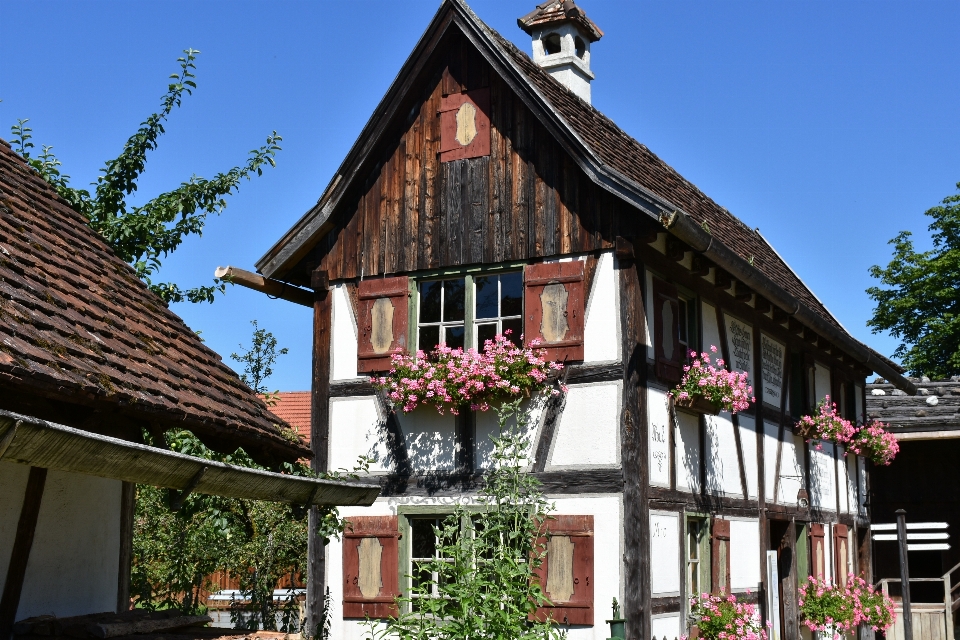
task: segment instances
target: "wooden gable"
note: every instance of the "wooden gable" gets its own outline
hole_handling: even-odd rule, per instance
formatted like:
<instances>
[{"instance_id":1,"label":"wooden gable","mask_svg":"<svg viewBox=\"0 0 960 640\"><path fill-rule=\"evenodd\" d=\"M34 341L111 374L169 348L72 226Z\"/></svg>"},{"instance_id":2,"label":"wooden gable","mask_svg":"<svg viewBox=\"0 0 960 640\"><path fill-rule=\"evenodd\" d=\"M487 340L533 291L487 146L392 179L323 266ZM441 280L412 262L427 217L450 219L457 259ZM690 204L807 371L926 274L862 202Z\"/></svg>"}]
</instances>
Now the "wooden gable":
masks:
<instances>
[{"instance_id":1,"label":"wooden gable","mask_svg":"<svg viewBox=\"0 0 960 640\"><path fill-rule=\"evenodd\" d=\"M407 101L396 111L408 117L405 123L394 123L364 163L371 168L356 181L360 187L341 201L333 216L333 227L289 275L289 279L307 282L310 269L321 268L334 280L476 264L520 260L612 248L616 233L613 221L634 221L639 212L594 184L466 38L456 29L449 30L407 92ZM489 135L489 148L465 157L444 161L450 154L441 147L443 116L460 95L469 96L484 109L489 109L489 132L478 130L478 135Z\"/></svg>"}]
</instances>

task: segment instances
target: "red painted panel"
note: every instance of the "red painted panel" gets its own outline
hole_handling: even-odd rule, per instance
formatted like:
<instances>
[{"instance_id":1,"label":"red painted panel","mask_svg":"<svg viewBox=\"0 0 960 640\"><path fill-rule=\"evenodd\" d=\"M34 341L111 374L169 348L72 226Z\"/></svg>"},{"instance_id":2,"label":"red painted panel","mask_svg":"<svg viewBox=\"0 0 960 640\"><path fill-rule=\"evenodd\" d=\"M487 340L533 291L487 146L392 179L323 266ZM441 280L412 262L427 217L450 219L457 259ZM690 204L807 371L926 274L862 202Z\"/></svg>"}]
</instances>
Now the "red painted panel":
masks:
<instances>
[{"instance_id":1,"label":"red painted panel","mask_svg":"<svg viewBox=\"0 0 960 640\"><path fill-rule=\"evenodd\" d=\"M388 370L390 366L390 359L393 353L406 351L407 345L409 288L408 276L396 276L398 277L368 279L360 282L358 289L357 311L358 315L358 373L368 373ZM393 339L386 354L374 351L372 340L373 328L373 307L379 299L388 299L393 307L393 321L392 325Z\"/></svg>"},{"instance_id":2,"label":"red painted panel","mask_svg":"<svg viewBox=\"0 0 960 640\"><path fill-rule=\"evenodd\" d=\"M534 614L537 620L543 621L549 618L564 624L594 625L594 515L555 515L548 518L543 524L542 529L544 536L538 541L542 544L546 544L546 536L552 535L569 536L574 544L573 560L574 592L568 601L561 602L553 601L553 606L539 607ZM550 559L548 554L536 575L545 592ZM551 594L545 593L549 599Z\"/></svg>"},{"instance_id":3,"label":"red painted panel","mask_svg":"<svg viewBox=\"0 0 960 640\"><path fill-rule=\"evenodd\" d=\"M540 263L526 266L524 272L524 341L527 345L534 339L538 339L547 352L547 358L551 360L570 361L584 360L584 262L579 259L565 262ZM567 303L564 313L569 328L561 341L548 342L543 335L541 327L543 316L541 297L545 287L552 284L562 284L567 294Z\"/></svg>"},{"instance_id":4,"label":"red painted panel","mask_svg":"<svg viewBox=\"0 0 960 640\"><path fill-rule=\"evenodd\" d=\"M347 525L342 537L343 563L343 615L344 619L359 618L382 618L395 617L399 614L396 599L400 594L399 585L399 532L397 516L354 516L349 518ZM359 588L359 553L358 548L363 538L377 538L382 546L381 563L381 589L375 598L364 597Z\"/></svg>"},{"instance_id":5,"label":"red painted panel","mask_svg":"<svg viewBox=\"0 0 960 640\"><path fill-rule=\"evenodd\" d=\"M489 156L491 147L490 122L490 94L489 87L470 91L443 96L441 100L440 117L441 138L440 145L440 158L442 162L460 159ZM464 103L469 103L476 109L474 123L477 135L466 145L461 145L457 138L457 115Z\"/></svg>"}]
</instances>

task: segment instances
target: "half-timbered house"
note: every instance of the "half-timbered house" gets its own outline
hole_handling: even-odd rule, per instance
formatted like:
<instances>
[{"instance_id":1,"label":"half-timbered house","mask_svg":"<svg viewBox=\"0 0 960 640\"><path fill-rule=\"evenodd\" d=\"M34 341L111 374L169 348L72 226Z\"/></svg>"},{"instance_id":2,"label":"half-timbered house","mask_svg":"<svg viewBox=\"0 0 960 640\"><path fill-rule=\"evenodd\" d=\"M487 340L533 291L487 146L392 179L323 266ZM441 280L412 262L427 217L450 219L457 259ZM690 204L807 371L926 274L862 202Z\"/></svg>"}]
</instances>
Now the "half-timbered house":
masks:
<instances>
[{"instance_id":1,"label":"half-timbered house","mask_svg":"<svg viewBox=\"0 0 960 640\"><path fill-rule=\"evenodd\" d=\"M310 604L316 617L324 584L333 595L335 636L360 639L363 617L389 617L418 557L432 553L431 523L476 493L488 461L494 418L485 412L443 417L430 409L394 413L365 378L388 367L390 352L430 348L439 342L470 348L506 328L541 340L552 358L564 360L568 392L535 409L530 468L556 507L558 534L571 537L572 593L553 594L555 618L570 624L570 638L606 638L611 598L622 601L630 638L675 637L686 631L687 595L721 589L776 604L777 634L796 639L796 579L810 572L835 577L863 566L866 472L863 462L830 445L810 447L794 433L791 423L829 393L849 418L863 413L865 377L871 370L910 390L896 366L850 336L758 232L748 227L590 105L591 58L603 33L574 2L547 1L518 21L532 42L532 58L488 27L460 0L445 0L319 200L256 264L260 275L227 268L234 281L314 308L312 444L318 466L349 468L360 454L374 458L370 480L382 486L382 495L371 508L345 510L354 526L341 543L311 547ZM704 415L672 406L666 393L680 381L686 350L713 346L734 367L748 373L756 390L756 405L737 415ZM379 578L358 587L360 564Z\"/></svg>"},{"instance_id":2,"label":"half-timbered house","mask_svg":"<svg viewBox=\"0 0 960 640\"><path fill-rule=\"evenodd\" d=\"M262 464L272 466L310 456L310 451L226 365L136 275L70 205L2 140L0 140L0 639L7 640L12 633L60 635L57 618L126 611L131 607L130 583L136 484L146 484L171 489L171 508L177 508L190 492L303 504L371 504L378 491L375 487L241 468L145 445L145 430L162 443L165 431L187 429L216 451L231 452L241 447ZM152 625L155 631L184 621L177 617ZM44 615L40 627L16 623ZM115 623L108 635L116 636L130 627Z\"/></svg>"}]
</instances>

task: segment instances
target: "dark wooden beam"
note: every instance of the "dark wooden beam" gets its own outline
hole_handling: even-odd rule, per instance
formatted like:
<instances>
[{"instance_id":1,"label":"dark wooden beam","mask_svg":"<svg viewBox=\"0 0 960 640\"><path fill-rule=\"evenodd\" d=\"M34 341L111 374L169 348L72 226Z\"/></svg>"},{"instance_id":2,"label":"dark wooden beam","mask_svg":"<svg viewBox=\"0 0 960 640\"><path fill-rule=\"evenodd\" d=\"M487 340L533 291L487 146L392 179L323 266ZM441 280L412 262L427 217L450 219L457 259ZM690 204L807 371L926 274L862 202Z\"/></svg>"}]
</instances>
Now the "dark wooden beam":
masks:
<instances>
[{"instance_id":1,"label":"dark wooden beam","mask_svg":"<svg viewBox=\"0 0 960 640\"><path fill-rule=\"evenodd\" d=\"M700 254L694 253L692 257L692 265L691 274L698 277L704 277L708 275L712 264L709 260Z\"/></svg>"},{"instance_id":2,"label":"dark wooden beam","mask_svg":"<svg viewBox=\"0 0 960 640\"><path fill-rule=\"evenodd\" d=\"M47 468L31 467L30 469L10 558L2 595L0 599L0 638L10 638L19 605L26 573L27 566L36 530L47 474Z\"/></svg>"},{"instance_id":3,"label":"dark wooden beam","mask_svg":"<svg viewBox=\"0 0 960 640\"><path fill-rule=\"evenodd\" d=\"M729 289L733 282L729 273L718 267L714 269L715 277L715 287L722 290L726 290Z\"/></svg>"},{"instance_id":4,"label":"dark wooden beam","mask_svg":"<svg viewBox=\"0 0 960 640\"><path fill-rule=\"evenodd\" d=\"M649 638L650 610L649 507L647 500L648 470L644 453L647 427L645 407L646 372L645 315L642 286L643 273L641 264L620 269L622 351L624 359L622 416L620 433L623 486L624 543L623 550L624 592L623 617L627 619L627 638Z\"/></svg>"},{"instance_id":5,"label":"dark wooden beam","mask_svg":"<svg viewBox=\"0 0 960 640\"><path fill-rule=\"evenodd\" d=\"M332 296L328 290L329 282L326 271L314 271L310 277L315 290L313 334L313 352L311 414L311 449L314 455L311 464L314 471L328 471L330 373L331 369L331 340ZM319 513L317 507L311 507L308 522L308 556L306 610L306 628L311 630L318 629L323 611L325 586L325 541L317 534Z\"/></svg>"},{"instance_id":6,"label":"dark wooden beam","mask_svg":"<svg viewBox=\"0 0 960 640\"><path fill-rule=\"evenodd\" d=\"M765 298L759 295L757 295L754 302L754 306L758 313L764 314L768 313L771 309L771 305L769 301Z\"/></svg>"},{"instance_id":7,"label":"dark wooden beam","mask_svg":"<svg viewBox=\"0 0 960 640\"><path fill-rule=\"evenodd\" d=\"M131 601L130 597L133 548L134 518L136 507L136 484L131 482L122 482L121 491L120 532L120 543L118 572L117 613L128 611L131 607Z\"/></svg>"},{"instance_id":8,"label":"dark wooden beam","mask_svg":"<svg viewBox=\"0 0 960 640\"><path fill-rule=\"evenodd\" d=\"M743 283L737 280L734 291L734 296L736 300L743 302L749 302L753 296L753 292Z\"/></svg>"},{"instance_id":9,"label":"dark wooden beam","mask_svg":"<svg viewBox=\"0 0 960 640\"><path fill-rule=\"evenodd\" d=\"M689 248L681 241L671 235L667 235L666 240L666 254L667 258L676 262L683 260L685 253Z\"/></svg>"},{"instance_id":10,"label":"dark wooden beam","mask_svg":"<svg viewBox=\"0 0 960 640\"><path fill-rule=\"evenodd\" d=\"M804 333L804 326L800 322L795 319L790 317L788 321L788 331L794 335L802 337Z\"/></svg>"},{"instance_id":11,"label":"dark wooden beam","mask_svg":"<svg viewBox=\"0 0 960 640\"><path fill-rule=\"evenodd\" d=\"M620 236L616 236L615 241L615 254L618 260L623 261L631 261L635 259L635 251L633 242Z\"/></svg>"},{"instance_id":12,"label":"dark wooden beam","mask_svg":"<svg viewBox=\"0 0 960 640\"><path fill-rule=\"evenodd\" d=\"M782 324L788 321L790 317L788 313L779 307L774 306L772 310L773 312L773 321L777 324Z\"/></svg>"}]
</instances>

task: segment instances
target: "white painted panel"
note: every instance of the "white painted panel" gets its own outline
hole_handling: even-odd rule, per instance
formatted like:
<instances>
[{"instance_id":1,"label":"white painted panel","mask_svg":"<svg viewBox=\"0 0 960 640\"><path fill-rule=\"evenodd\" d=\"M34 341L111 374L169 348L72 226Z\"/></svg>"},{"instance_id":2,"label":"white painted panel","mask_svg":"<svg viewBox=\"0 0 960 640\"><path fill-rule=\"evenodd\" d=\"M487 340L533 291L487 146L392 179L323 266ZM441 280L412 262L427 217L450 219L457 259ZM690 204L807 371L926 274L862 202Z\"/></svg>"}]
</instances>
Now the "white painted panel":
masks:
<instances>
[{"instance_id":1,"label":"white painted panel","mask_svg":"<svg viewBox=\"0 0 960 640\"><path fill-rule=\"evenodd\" d=\"M413 472L435 470L453 470L455 466L455 416L448 414L440 415L434 407L422 406L409 413L397 412L407 449L408 458Z\"/></svg>"},{"instance_id":2,"label":"white painted panel","mask_svg":"<svg viewBox=\"0 0 960 640\"><path fill-rule=\"evenodd\" d=\"M61 617L115 610L116 605L118 572L119 568L121 481L54 470L49 470L47 477L16 620L43 614L51 614Z\"/></svg>"},{"instance_id":3,"label":"white painted panel","mask_svg":"<svg viewBox=\"0 0 960 640\"><path fill-rule=\"evenodd\" d=\"M833 456L835 446L831 443L814 441L809 444L810 452L811 493L810 498L811 506L817 508L836 511L835 466Z\"/></svg>"},{"instance_id":4,"label":"white painted panel","mask_svg":"<svg viewBox=\"0 0 960 640\"><path fill-rule=\"evenodd\" d=\"M475 412L475 467L479 469L485 469L490 467L492 463L491 457L494 452L495 447L491 438L499 436L500 430L498 414L492 409L485 412ZM541 423L545 401L542 397L535 402L526 401L521 408L528 413L526 433L528 439L527 464L538 437L538 429L542 427ZM511 429L516 427L516 416L511 416L507 421L506 426Z\"/></svg>"},{"instance_id":5,"label":"white painted panel","mask_svg":"<svg viewBox=\"0 0 960 640\"><path fill-rule=\"evenodd\" d=\"M651 615L651 631L652 637L658 640L678 640L682 634L681 627L681 621L679 613Z\"/></svg>"},{"instance_id":6,"label":"white painted panel","mask_svg":"<svg viewBox=\"0 0 960 640\"><path fill-rule=\"evenodd\" d=\"M815 362L815 392L818 403L831 393L830 376L830 368L818 362Z\"/></svg>"},{"instance_id":7,"label":"white painted panel","mask_svg":"<svg viewBox=\"0 0 960 640\"><path fill-rule=\"evenodd\" d=\"M848 512L855 513L857 509L858 501L856 464L857 466L857 456L851 454L846 457L844 470L846 478L846 482L848 497L848 503L847 508Z\"/></svg>"},{"instance_id":8,"label":"white painted panel","mask_svg":"<svg viewBox=\"0 0 960 640\"><path fill-rule=\"evenodd\" d=\"M669 443L670 423L666 391L650 387L647 394L649 423L648 436L648 458L650 470L649 475L650 484L654 486L670 486L670 456Z\"/></svg>"},{"instance_id":9,"label":"white painted panel","mask_svg":"<svg viewBox=\"0 0 960 640\"><path fill-rule=\"evenodd\" d=\"M706 469L706 490L710 493L716 495L732 495L743 498L738 458L733 425L729 412L722 412L717 416L706 416L706 423L705 453Z\"/></svg>"},{"instance_id":10,"label":"white painted panel","mask_svg":"<svg viewBox=\"0 0 960 640\"><path fill-rule=\"evenodd\" d=\"M650 511L650 531L651 548L650 550L652 595L657 596L678 595L680 591L679 514L674 512Z\"/></svg>"},{"instance_id":11,"label":"white painted panel","mask_svg":"<svg viewBox=\"0 0 960 640\"><path fill-rule=\"evenodd\" d=\"M331 345L331 373L333 381L358 377L357 366L358 338L356 322L350 301L344 283L333 286L331 293L333 298L332 313L332 321L333 325Z\"/></svg>"},{"instance_id":12,"label":"white painted panel","mask_svg":"<svg viewBox=\"0 0 960 640\"><path fill-rule=\"evenodd\" d=\"M730 518L730 549L731 591L737 591L749 589L756 591L761 579L760 550L760 530L759 519L736 519Z\"/></svg>"},{"instance_id":13,"label":"white painted panel","mask_svg":"<svg viewBox=\"0 0 960 640\"><path fill-rule=\"evenodd\" d=\"M796 505L799 490L805 486L805 468L803 454L805 444L803 438L785 431L782 453L778 502L782 504Z\"/></svg>"},{"instance_id":14,"label":"white painted panel","mask_svg":"<svg viewBox=\"0 0 960 640\"><path fill-rule=\"evenodd\" d=\"M386 445L386 433L382 418L378 412L376 399L369 396L330 399L330 415L329 464L332 469L354 469L360 456L370 457L373 461L370 466L370 472L389 472L395 464Z\"/></svg>"},{"instance_id":15,"label":"white painted panel","mask_svg":"<svg viewBox=\"0 0 960 640\"><path fill-rule=\"evenodd\" d=\"M839 502L839 509L842 514L849 511L848 501L849 493L847 485L846 458L844 447L837 445L837 461L836 459L837 473L836 477L838 480L837 495Z\"/></svg>"},{"instance_id":16,"label":"white painted panel","mask_svg":"<svg viewBox=\"0 0 960 640\"><path fill-rule=\"evenodd\" d=\"M600 466L614 466L618 464L620 403L622 395L620 383L599 383L570 386L555 437L550 463L551 467Z\"/></svg>"},{"instance_id":17,"label":"white painted panel","mask_svg":"<svg viewBox=\"0 0 960 640\"><path fill-rule=\"evenodd\" d=\"M866 505L865 507L867 493L866 492L866 465L864 457L857 456L857 479L860 497L859 504L859 510L861 515L866 515Z\"/></svg>"},{"instance_id":18,"label":"white painted panel","mask_svg":"<svg viewBox=\"0 0 960 640\"><path fill-rule=\"evenodd\" d=\"M700 471L701 461L699 417L691 414L678 410L675 436L677 489L696 493L700 493Z\"/></svg>"},{"instance_id":19,"label":"white painted panel","mask_svg":"<svg viewBox=\"0 0 960 640\"><path fill-rule=\"evenodd\" d=\"M761 332L762 386L762 392L763 402L778 409L781 407L783 378L785 371L785 344Z\"/></svg>"},{"instance_id":20,"label":"white painted panel","mask_svg":"<svg viewBox=\"0 0 960 640\"><path fill-rule=\"evenodd\" d=\"M856 416L858 420L865 421L863 402L863 389L862 385L854 385L855 395L855 402Z\"/></svg>"},{"instance_id":21,"label":"white painted panel","mask_svg":"<svg viewBox=\"0 0 960 640\"><path fill-rule=\"evenodd\" d=\"M738 419L740 432L740 436L748 495L749 499L758 499L758 466L756 421L754 417L743 415L739 415Z\"/></svg>"},{"instance_id":22,"label":"white painted panel","mask_svg":"<svg viewBox=\"0 0 960 640\"><path fill-rule=\"evenodd\" d=\"M646 312L645 333L644 337L647 348L647 359L652 361L656 358L652 338L653 324L654 320L652 316L653 304L653 274L649 271L645 271L645 281L646 285L645 292L645 308Z\"/></svg>"},{"instance_id":23,"label":"white painted panel","mask_svg":"<svg viewBox=\"0 0 960 640\"><path fill-rule=\"evenodd\" d=\"M755 385L753 347L753 328L751 324L742 321L730 315L724 314L724 319L726 327L727 347L727 352L729 356L728 369L747 372L751 385Z\"/></svg>"},{"instance_id":24,"label":"white painted panel","mask_svg":"<svg viewBox=\"0 0 960 640\"><path fill-rule=\"evenodd\" d=\"M774 423L763 421L764 435L763 442L764 464L765 496L765 500L771 502L776 502L776 498L774 494L775 489L776 471L776 464L778 448L779 426Z\"/></svg>"},{"instance_id":25,"label":"white painted panel","mask_svg":"<svg viewBox=\"0 0 960 640\"><path fill-rule=\"evenodd\" d=\"M717 320L717 312L715 307L705 302L701 302L702 324L701 323L703 340L702 347L707 352L711 346L716 346L718 351L722 348Z\"/></svg>"},{"instance_id":26,"label":"white painted panel","mask_svg":"<svg viewBox=\"0 0 960 640\"><path fill-rule=\"evenodd\" d=\"M614 267L614 257L611 252L601 254L595 273L586 311L584 331L584 362L620 360L620 336L619 329L620 307L617 299L618 285L617 280L618 274Z\"/></svg>"}]
</instances>

